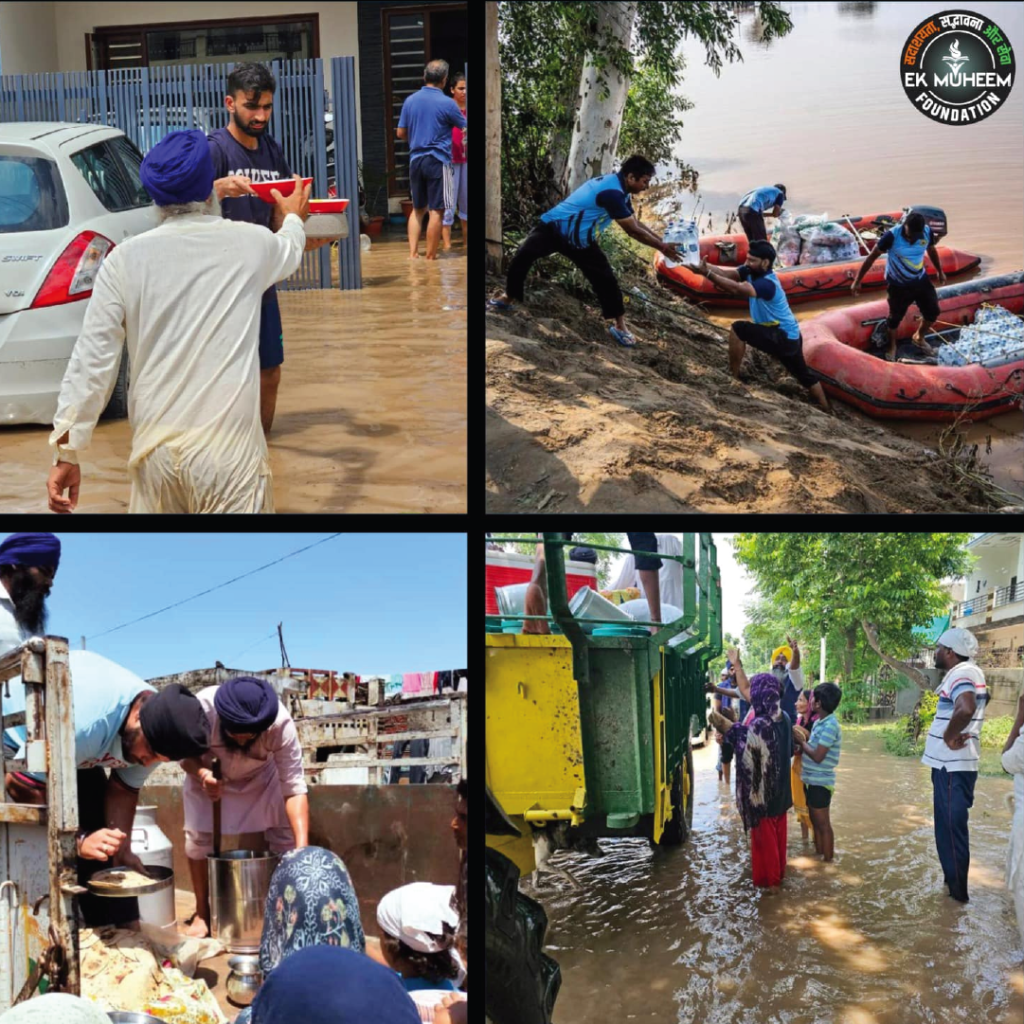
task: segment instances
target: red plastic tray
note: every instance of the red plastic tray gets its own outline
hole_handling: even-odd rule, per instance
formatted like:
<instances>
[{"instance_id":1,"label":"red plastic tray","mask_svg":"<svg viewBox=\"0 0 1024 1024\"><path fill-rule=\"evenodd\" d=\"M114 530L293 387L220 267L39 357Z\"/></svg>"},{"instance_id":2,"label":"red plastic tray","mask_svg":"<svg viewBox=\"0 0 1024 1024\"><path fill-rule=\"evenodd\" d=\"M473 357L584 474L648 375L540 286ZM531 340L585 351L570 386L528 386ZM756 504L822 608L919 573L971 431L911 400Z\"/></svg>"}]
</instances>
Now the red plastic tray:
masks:
<instances>
[{"instance_id":1,"label":"red plastic tray","mask_svg":"<svg viewBox=\"0 0 1024 1024\"><path fill-rule=\"evenodd\" d=\"M317 214L341 213L345 211L350 201L346 199L311 199L309 204L310 214Z\"/></svg>"},{"instance_id":2,"label":"red plastic tray","mask_svg":"<svg viewBox=\"0 0 1024 1024\"><path fill-rule=\"evenodd\" d=\"M276 189L283 196L288 196L293 192L296 184L294 179L286 179L267 182L250 183L255 193L265 202L272 204L276 202L271 195L271 191ZM302 178L303 186L309 184L314 180L311 178Z\"/></svg>"}]
</instances>

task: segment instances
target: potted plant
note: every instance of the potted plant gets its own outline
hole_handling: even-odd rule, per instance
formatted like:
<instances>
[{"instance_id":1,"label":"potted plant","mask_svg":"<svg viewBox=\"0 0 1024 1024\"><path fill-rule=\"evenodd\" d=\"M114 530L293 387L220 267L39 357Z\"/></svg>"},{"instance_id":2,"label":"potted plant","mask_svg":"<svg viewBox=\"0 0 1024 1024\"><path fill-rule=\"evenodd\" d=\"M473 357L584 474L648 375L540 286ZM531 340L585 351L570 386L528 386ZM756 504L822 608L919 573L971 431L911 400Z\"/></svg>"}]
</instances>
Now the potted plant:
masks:
<instances>
[{"instance_id":1,"label":"potted plant","mask_svg":"<svg viewBox=\"0 0 1024 1024\"><path fill-rule=\"evenodd\" d=\"M397 175L396 171L388 172L382 175L375 174L364 168L361 161L358 165L359 178L361 183L365 182L368 196L372 194L372 200L367 202L366 209L369 215L365 227L365 233L372 237L380 236L386 216L375 215L377 206L382 193L386 196L386 191L390 180Z\"/></svg>"}]
</instances>

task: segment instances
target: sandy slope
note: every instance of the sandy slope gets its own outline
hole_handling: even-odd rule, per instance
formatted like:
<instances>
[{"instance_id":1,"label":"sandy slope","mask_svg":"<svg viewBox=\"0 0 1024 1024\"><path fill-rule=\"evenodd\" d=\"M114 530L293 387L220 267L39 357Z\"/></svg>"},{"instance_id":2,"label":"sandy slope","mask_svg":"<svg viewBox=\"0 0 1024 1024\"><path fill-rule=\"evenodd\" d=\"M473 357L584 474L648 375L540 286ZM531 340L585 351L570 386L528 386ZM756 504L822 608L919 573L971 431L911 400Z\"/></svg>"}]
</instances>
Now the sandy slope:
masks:
<instances>
[{"instance_id":1,"label":"sandy slope","mask_svg":"<svg viewBox=\"0 0 1024 1024\"><path fill-rule=\"evenodd\" d=\"M487 511L495 512L547 511L853 513L981 511L980 496L953 493L935 456L916 442L898 437L849 408L838 406L838 418L824 416L780 366L748 348L745 384L729 377L724 339L718 331L664 309L632 302L626 316L642 343L633 351L621 348L605 333L600 314L558 287L536 283L527 308L487 316ZM649 295L660 305L693 311L651 284ZM488 281L492 295L500 282Z\"/></svg>"}]
</instances>

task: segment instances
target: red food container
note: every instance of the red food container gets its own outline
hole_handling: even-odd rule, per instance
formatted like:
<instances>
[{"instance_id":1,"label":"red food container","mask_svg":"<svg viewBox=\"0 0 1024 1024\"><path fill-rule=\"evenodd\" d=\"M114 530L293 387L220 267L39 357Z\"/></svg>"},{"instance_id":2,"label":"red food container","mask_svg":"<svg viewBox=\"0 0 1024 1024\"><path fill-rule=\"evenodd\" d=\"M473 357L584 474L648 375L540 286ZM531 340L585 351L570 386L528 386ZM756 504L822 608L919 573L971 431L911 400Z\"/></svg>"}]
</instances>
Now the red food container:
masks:
<instances>
[{"instance_id":1,"label":"red food container","mask_svg":"<svg viewBox=\"0 0 1024 1024\"><path fill-rule=\"evenodd\" d=\"M527 582L531 579L535 559L533 555L488 550L486 554L485 583L485 596L486 614L499 614L494 589L511 584ZM576 592L584 587L598 590L596 565L586 562L566 561L566 576L568 596L571 598Z\"/></svg>"},{"instance_id":2,"label":"red food container","mask_svg":"<svg viewBox=\"0 0 1024 1024\"><path fill-rule=\"evenodd\" d=\"M340 213L344 212L349 204L349 199L342 199L333 198L329 199L311 199L309 205L311 215L314 214Z\"/></svg>"},{"instance_id":3,"label":"red food container","mask_svg":"<svg viewBox=\"0 0 1024 1024\"><path fill-rule=\"evenodd\" d=\"M296 182L294 178L264 182L252 182L251 187L261 200L273 205L275 201L270 192L275 189L284 197L290 195L294 190ZM303 188L312 182L313 178L302 178Z\"/></svg>"}]
</instances>

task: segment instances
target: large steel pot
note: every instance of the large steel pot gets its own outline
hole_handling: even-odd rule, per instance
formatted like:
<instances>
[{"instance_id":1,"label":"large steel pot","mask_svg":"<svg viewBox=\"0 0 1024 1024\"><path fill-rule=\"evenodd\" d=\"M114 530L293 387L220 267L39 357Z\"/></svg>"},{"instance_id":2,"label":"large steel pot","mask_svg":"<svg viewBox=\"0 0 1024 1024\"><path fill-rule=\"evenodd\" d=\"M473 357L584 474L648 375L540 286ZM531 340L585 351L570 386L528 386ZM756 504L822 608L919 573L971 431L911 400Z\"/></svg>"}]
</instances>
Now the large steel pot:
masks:
<instances>
[{"instance_id":1,"label":"large steel pot","mask_svg":"<svg viewBox=\"0 0 1024 1024\"><path fill-rule=\"evenodd\" d=\"M270 853L258 853L247 849L208 855L208 862L212 935L224 943L232 953L254 953L259 951L264 912L264 906L272 875L279 859L277 855Z\"/></svg>"}]
</instances>

